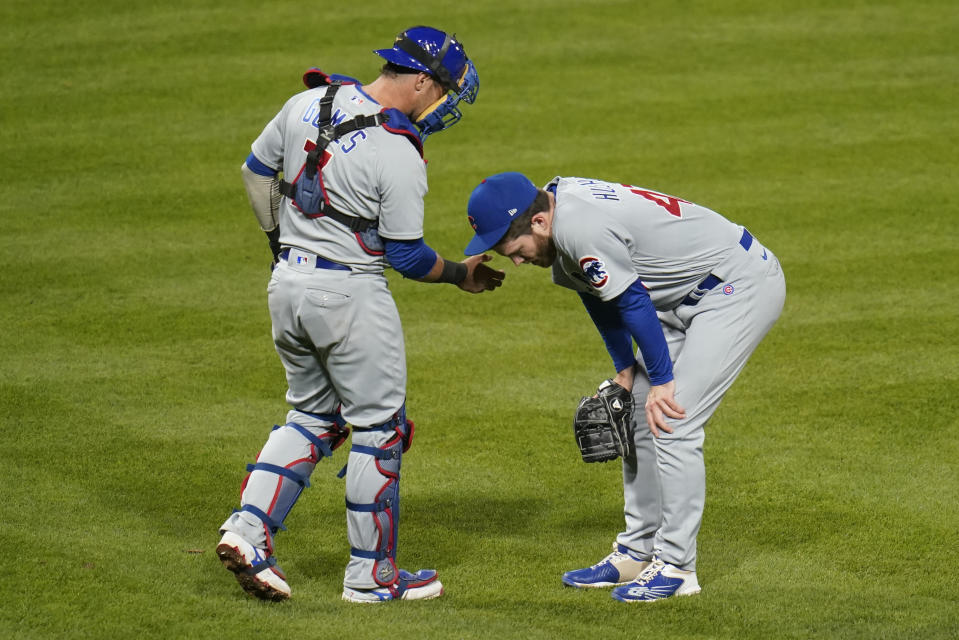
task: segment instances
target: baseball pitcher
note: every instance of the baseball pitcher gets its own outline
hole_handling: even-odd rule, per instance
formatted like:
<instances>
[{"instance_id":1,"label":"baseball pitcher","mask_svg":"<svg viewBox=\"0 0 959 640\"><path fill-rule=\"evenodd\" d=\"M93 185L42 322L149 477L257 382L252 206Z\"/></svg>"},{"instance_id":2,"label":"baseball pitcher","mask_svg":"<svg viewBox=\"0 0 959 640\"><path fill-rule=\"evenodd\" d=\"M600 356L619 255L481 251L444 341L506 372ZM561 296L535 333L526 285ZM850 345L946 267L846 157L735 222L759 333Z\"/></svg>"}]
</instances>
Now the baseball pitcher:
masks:
<instances>
[{"instance_id":1,"label":"baseball pitcher","mask_svg":"<svg viewBox=\"0 0 959 640\"><path fill-rule=\"evenodd\" d=\"M577 177L557 177L541 190L522 174L511 172L490 176L474 189L468 203L469 222L476 232L465 253L472 256L493 249L517 265L531 264L552 269L553 282L578 293L610 353L616 374L581 402L574 417L574 433L585 462L599 462L622 457L626 526L613 543L612 552L592 567L565 572L561 582L575 588L613 587L612 597L623 602L641 602L701 592L696 573L696 543L705 500L704 427L752 353L782 312L786 283L776 256L743 227L706 208L683 199L638 186Z\"/></svg>"}]
</instances>

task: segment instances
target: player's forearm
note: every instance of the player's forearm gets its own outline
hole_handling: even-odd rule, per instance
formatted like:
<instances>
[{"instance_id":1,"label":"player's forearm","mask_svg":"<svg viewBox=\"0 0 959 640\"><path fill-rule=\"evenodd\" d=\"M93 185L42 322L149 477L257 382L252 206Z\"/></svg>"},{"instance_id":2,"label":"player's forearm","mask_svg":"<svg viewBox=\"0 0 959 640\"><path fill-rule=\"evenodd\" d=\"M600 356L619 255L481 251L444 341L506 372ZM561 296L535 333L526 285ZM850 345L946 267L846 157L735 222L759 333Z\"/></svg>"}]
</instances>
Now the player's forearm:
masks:
<instances>
[{"instance_id":1,"label":"player's forearm","mask_svg":"<svg viewBox=\"0 0 959 640\"><path fill-rule=\"evenodd\" d=\"M603 340L617 372L632 368L635 364L635 358L633 353L632 338L628 331L622 323L619 312L614 303L610 302L605 302L594 296L580 293L581 299Z\"/></svg>"},{"instance_id":2,"label":"player's forearm","mask_svg":"<svg viewBox=\"0 0 959 640\"><path fill-rule=\"evenodd\" d=\"M636 364L634 359L632 364L618 371L616 376L612 380L627 390L632 390L634 379L635 368Z\"/></svg>"},{"instance_id":3,"label":"player's forearm","mask_svg":"<svg viewBox=\"0 0 959 640\"><path fill-rule=\"evenodd\" d=\"M385 240L387 259L391 266L405 277L425 282L440 282L458 284L468 276L468 269L464 264L445 260L440 256L421 239L413 240Z\"/></svg>"},{"instance_id":4,"label":"player's forearm","mask_svg":"<svg viewBox=\"0 0 959 640\"><path fill-rule=\"evenodd\" d=\"M280 200L279 182L276 174L266 176L262 171L258 172L251 168L249 159L241 166L241 172L250 204L263 231L270 232L277 228L278 222L277 214Z\"/></svg>"},{"instance_id":5,"label":"player's forearm","mask_svg":"<svg viewBox=\"0 0 959 640\"><path fill-rule=\"evenodd\" d=\"M465 280L468 275L468 268L464 263L449 261L437 255L436 260L433 267L427 275L420 279L425 282L433 282L442 283L459 284Z\"/></svg>"},{"instance_id":6,"label":"player's forearm","mask_svg":"<svg viewBox=\"0 0 959 640\"><path fill-rule=\"evenodd\" d=\"M615 300L623 323L639 347L652 385L661 385L673 380L672 364L667 344L655 308L641 283L637 281Z\"/></svg>"}]
</instances>

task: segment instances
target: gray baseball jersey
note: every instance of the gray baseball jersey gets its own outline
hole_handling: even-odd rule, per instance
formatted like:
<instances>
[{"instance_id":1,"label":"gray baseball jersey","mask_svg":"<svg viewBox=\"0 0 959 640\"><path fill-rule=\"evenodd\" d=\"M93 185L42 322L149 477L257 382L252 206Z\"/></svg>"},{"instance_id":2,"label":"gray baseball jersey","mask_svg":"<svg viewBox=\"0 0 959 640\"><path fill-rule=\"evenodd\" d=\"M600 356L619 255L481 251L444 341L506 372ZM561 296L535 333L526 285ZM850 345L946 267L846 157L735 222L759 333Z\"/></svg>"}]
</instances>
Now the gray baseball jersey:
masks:
<instances>
[{"instance_id":1,"label":"gray baseball jersey","mask_svg":"<svg viewBox=\"0 0 959 640\"><path fill-rule=\"evenodd\" d=\"M393 134L381 127L372 127L356 131L329 145L322 166L323 183L331 205L343 213L377 221L379 236L396 240L410 240L423 237L424 197L428 190L425 163L414 146L405 136ZM351 267L354 272L381 272L388 266L380 246L363 246L373 244L363 234L359 236L330 218L309 219L295 207L289 198L283 198L279 209L280 241L282 245L298 247ZM316 138L320 99L328 88L322 86L293 95L252 144L252 152L264 164L281 172L290 183L299 173ZM382 107L363 92L361 85L343 85L335 96L332 119L336 123L361 115L371 115L379 112Z\"/></svg>"},{"instance_id":2,"label":"gray baseball jersey","mask_svg":"<svg viewBox=\"0 0 959 640\"><path fill-rule=\"evenodd\" d=\"M553 267L553 279L556 284L609 300L619 295L638 278L645 286L656 309L672 309L735 248L742 233L742 228L709 209L684 200L639 187L575 177L556 178L548 185L555 186L557 202L553 225L553 238L560 256Z\"/></svg>"},{"instance_id":3,"label":"gray baseball jersey","mask_svg":"<svg viewBox=\"0 0 959 640\"><path fill-rule=\"evenodd\" d=\"M616 539L641 558L659 558L682 569L696 570L696 544L705 500L704 427L757 346L778 318L785 300L785 281L777 258L742 227L708 209L685 200L640 187L581 178L556 178L547 186L557 197L551 232L558 252L552 279L558 284L611 302L640 278L655 308L673 366L676 400L686 411L686 418L669 421L673 431L654 439L641 409L634 412L634 452L623 460L625 530ZM643 407L651 382L638 374L633 383L634 406Z\"/></svg>"}]
</instances>

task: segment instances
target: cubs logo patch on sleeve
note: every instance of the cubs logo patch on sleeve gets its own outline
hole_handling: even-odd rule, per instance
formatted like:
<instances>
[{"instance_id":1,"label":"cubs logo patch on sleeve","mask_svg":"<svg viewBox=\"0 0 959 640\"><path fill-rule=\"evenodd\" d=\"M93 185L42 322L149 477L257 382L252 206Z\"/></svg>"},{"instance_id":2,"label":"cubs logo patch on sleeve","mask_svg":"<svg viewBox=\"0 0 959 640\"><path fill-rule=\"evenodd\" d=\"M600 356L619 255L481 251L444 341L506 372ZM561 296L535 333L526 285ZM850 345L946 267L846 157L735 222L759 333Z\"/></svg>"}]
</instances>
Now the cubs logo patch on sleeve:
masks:
<instances>
[{"instance_id":1,"label":"cubs logo patch on sleeve","mask_svg":"<svg viewBox=\"0 0 959 640\"><path fill-rule=\"evenodd\" d=\"M590 256L586 256L579 260L579 264L590 285L598 289L603 287L608 282L608 275L604 263L598 258Z\"/></svg>"}]
</instances>

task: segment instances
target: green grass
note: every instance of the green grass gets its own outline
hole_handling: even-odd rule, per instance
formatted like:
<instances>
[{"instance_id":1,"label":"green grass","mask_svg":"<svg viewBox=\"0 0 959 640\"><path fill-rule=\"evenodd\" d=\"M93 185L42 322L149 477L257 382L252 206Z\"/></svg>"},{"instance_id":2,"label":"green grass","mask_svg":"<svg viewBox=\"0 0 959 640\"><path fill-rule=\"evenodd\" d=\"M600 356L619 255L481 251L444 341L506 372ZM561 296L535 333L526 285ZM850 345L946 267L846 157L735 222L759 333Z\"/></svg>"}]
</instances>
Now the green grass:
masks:
<instances>
[{"instance_id":1,"label":"green grass","mask_svg":"<svg viewBox=\"0 0 959 640\"><path fill-rule=\"evenodd\" d=\"M959 16L952 1L672 2L425 2L407 10L380 0L334 7L290 2L8 2L0 8L0 534L0 636L15 638L427 637L432 638L952 638L959 634L959 512L959 275L959 192L956 181ZM507 268L505 288L482 297L390 277L404 321L410 373L408 400L418 437L404 465L400 562L409 568L437 566L449 593L441 600L364 609L339 601L346 547L340 455L321 464L277 543L295 598L279 605L247 599L215 559L216 528L236 504L243 470L285 411L283 373L270 344L265 297L267 249L246 202L238 170L251 142L312 65L371 81L379 66L370 51L418 22L456 30L481 71L481 96L453 130L428 140L427 240L445 255L458 256L470 236L463 211L470 188L491 172L520 169L541 183L560 173L626 181L681 195L747 225L783 262L789 291L784 313L707 428L708 499L699 545L700 596L641 607L620 606L604 593L562 589L559 574L602 557L623 521L618 466L581 464L568 429L576 399L609 373L608 357L575 296L550 285L545 270Z\"/></svg>"}]
</instances>

